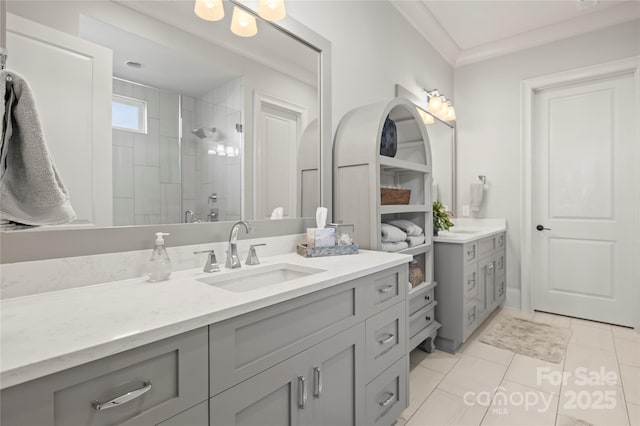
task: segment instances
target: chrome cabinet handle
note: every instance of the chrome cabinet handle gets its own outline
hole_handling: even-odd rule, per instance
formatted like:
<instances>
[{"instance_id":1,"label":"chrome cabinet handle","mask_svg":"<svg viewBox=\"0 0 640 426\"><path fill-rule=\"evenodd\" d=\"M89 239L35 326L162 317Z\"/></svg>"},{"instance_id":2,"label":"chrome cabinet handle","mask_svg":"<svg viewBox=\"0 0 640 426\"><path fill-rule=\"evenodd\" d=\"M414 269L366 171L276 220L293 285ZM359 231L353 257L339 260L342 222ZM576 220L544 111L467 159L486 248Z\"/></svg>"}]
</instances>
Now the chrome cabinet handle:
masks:
<instances>
[{"instance_id":1,"label":"chrome cabinet handle","mask_svg":"<svg viewBox=\"0 0 640 426\"><path fill-rule=\"evenodd\" d=\"M105 409L113 408L126 403L139 397L151 390L152 386L150 381L146 380L143 384L143 387L132 391L117 397L107 402L102 402L96 401L91 405L98 411L107 410Z\"/></svg>"},{"instance_id":2,"label":"chrome cabinet handle","mask_svg":"<svg viewBox=\"0 0 640 426\"><path fill-rule=\"evenodd\" d=\"M379 293L388 293L395 287L392 285L388 285L379 289L378 288Z\"/></svg>"},{"instance_id":3,"label":"chrome cabinet handle","mask_svg":"<svg viewBox=\"0 0 640 426\"><path fill-rule=\"evenodd\" d=\"M380 406L385 407L392 403L395 399L395 394L391 392L389 392L389 397L385 400L379 403Z\"/></svg>"},{"instance_id":4,"label":"chrome cabinet handle","mask_svg":"<svg viewBox=\"0 0 640 426\"><path fill-rule=\"evenodd\" d=\"M487 267L487 270L490 271L494 269L494 263L492 262L490 262Z\"/></svg>"},{"instance_id":5,"label":"chrome cabinet handle","mask_svg":"<svg viewBox=\"0 0 640 426\"><path fill-rule=\"evenodd\" d=\"M307 395L305 379L303 376L298 376L298 404L299 408L304 409L306 405L307 399Z\"/></svg>"},{"instance_id":6,"label":"chrome cabinet handle","mask_svg":"<svg viewBox=\"0 0 640 426\"><path fill-rule=\"evenodd\" d=\"M322 382L321 371L319 367L314 367L314 396L315 398L319 398L321 394L322 390Z\"/></svg>"},{"instance_id":7,"label":"chrome cabinet handle","mask_svg":"<svg viewBox=\"0 0 640 426\"><path fill-rule=\"evenodd\" d=\"M470 291L475 288L476 283L475 279L472 279L467 281L468 286L467 291Z\"/></svg>"},{"instance_id":8,"label":"chrome cabinet handle","mask_svg":"<svg viewBox=\"0 0 640 426\"><path fill-rule=\"evenodd\" d=\"M389 343L394 340L395 336L394 334L389 333L385 339L379 340L379 344L383 345Z\"/></svg>"}]
</instances>

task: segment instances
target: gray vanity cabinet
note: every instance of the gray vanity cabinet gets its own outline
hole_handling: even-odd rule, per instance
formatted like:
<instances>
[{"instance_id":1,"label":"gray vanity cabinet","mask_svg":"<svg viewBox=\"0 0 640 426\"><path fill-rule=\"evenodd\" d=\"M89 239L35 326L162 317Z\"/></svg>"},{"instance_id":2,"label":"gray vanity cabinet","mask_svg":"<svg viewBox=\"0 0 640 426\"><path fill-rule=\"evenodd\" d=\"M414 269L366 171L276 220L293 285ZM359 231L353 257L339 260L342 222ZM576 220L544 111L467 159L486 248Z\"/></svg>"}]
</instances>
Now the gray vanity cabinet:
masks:
<instances>
[{"instance_id":1,"label":"gray vanity cabinet","mask_svg":"<svg viewBox=\"0 0 640 426\"><path fill-rule=\"evenodd\" d=\"M202 328L99 360L3 390L1 404L1 422L3 426L60 426L155 425L182 413L198 404L207 401L208 384L207 379L207 337L206 328ZM137 391L140 396L124 404L109 407L107 403L115 398Z\"/></svg>"},{"instance_id":2,"label":"gray vanity cabinet","mask_svg":"<svg viewBox=\"0 0 640 426\"><path fill-rule=\"evenodd\" d=\"M363 420L358 417L362 415L364 405L362 375L359 370L364 368L364 325L359 324L259 374L212 398L210 404L212 426L244 426L343 425L363 424Z\"/></svg>"},{"instance_id":3,"label":"gray vanity cabinet","mask_svg":"<svg viewBox=\"0 0 640 426\"><path fill-rule=\"evenodd\" d=\"M463 244L452 242L435 242L434 274L438 285L435 289L435 296L438 302L435 308L436 320L442 324L436 339L437 346L448 352L455 352L498 306L504 302L506 295L506 259L504 243L506 237L505 232Z\"/></svg>"},{"instance_id":4,"label":"gray vanity cabinet","mask_svg":"<svg viewBox=\"0 0 640 426\"><path fill-rule=\"evenodd\" d=\"M206 401L181 413L155 426L207 426L209 423L209 408L208 401Z\"/></svg>"}]
</instances>

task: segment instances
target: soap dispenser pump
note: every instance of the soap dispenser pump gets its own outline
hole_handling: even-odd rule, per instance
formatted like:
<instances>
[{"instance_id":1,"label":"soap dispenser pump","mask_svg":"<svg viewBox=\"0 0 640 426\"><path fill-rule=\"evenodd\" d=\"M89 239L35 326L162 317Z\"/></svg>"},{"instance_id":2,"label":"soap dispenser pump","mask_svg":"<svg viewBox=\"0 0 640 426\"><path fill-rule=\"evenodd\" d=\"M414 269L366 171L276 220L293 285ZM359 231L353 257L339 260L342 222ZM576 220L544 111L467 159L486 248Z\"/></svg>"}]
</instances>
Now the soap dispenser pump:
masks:
<instances>
[{"instance_id":1,"label":"soap dispenser pump","mask_svg":"<svg viewBox=\"0 0 640 426\"><path fill-rule=\"evenodd\" d=\"M148 274L147 274L149 281L155 282L168 280L171 273L171 262L165 247L164 237L171 234L159 232L154 235L156 235L155 246L149 262Z\"/></svg>"}]
</instances>

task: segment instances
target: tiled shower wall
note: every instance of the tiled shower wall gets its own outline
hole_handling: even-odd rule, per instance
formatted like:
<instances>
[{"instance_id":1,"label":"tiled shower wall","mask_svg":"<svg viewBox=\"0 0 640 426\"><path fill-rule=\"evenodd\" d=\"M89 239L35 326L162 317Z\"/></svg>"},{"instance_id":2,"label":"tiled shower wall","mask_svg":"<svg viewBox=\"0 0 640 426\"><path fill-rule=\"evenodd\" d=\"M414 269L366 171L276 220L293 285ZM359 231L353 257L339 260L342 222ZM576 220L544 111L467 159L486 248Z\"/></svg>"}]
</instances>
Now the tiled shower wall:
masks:
<instances>
[{"instance_id":1,"label":"tiled shower wall","mask_svg":"<svg viewBox=\"0 0 640 426\"><path fill-rule=\"evenodd\" d=\"M143 134L113 129L113 191L114 225L133 225L167 223L176 223L181 221L181 191L179 125L179 94L115 79L113 83L113 92L120 95L145 100L147 104L147 134Z\"/></svg>"},{"instance_id":2,"label":"tiled shower wall","mask_svg":"<svg viewBox=\"0 0 640 426\"><path fill-rule=\"evenodd\" d=\"M185 206L194 211L197 218L204 221L210 220L208 216L212 209L218 209L218 221L240 220L241 214L241 166L243 134L236 130L236 124L242 124L243 98L242 78L235 78L195 99L183 100L183 120L184 130L183 135L185 147L183 151L183 177L186 187L191 178L195 183L193 190L194 200L185 191ZM217 141L212 138L200 139L192 134L190 130L202 127L216 127ZM232 157L208 154L209 150L215 150L219 144L239 149L239 156ZM209 196L217 193L217 202L209 202ZM189 165L193 165L193 174L190 169Z\"/></svg>"}]
</instances>

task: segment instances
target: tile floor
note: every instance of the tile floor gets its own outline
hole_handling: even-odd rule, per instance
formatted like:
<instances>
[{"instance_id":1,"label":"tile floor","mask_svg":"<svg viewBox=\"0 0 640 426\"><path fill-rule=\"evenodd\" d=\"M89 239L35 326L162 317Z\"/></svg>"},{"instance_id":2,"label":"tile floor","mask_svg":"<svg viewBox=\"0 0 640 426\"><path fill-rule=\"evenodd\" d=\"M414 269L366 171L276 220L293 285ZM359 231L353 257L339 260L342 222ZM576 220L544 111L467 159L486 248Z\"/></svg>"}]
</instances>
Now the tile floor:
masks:
<instances>
[{"instance_id":1,"label":"tile floor","mask_svg":"<svg viewBox=\"0 0 640 426\"><path fill-rule=\"evenodd\" d=\"M473 335L456 355L438 351L430 354L417 350L411 353L410 405L402 414L397 426L458 425L479 425L540 426L547 425L570 426L614 426L623 425L640 426L640 335L632 330L604 324L542 313L524 313L504 308L497 311ZM488 326L506 315L573 329L573 333L563 362L559 364L539 360L481 343L479 339ZM586 375L600 383L584 384ZM602 374L612 375L607 383L602 383ZM561 381L563 371L568 378Z\"/></svg>"}]
</instances>

